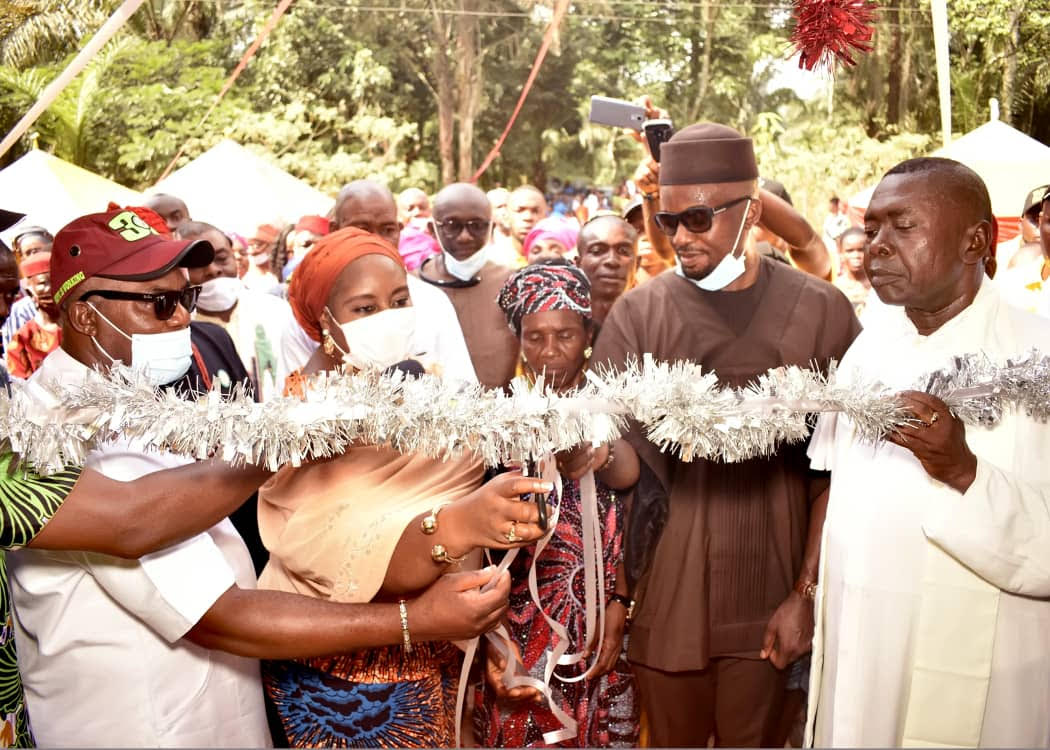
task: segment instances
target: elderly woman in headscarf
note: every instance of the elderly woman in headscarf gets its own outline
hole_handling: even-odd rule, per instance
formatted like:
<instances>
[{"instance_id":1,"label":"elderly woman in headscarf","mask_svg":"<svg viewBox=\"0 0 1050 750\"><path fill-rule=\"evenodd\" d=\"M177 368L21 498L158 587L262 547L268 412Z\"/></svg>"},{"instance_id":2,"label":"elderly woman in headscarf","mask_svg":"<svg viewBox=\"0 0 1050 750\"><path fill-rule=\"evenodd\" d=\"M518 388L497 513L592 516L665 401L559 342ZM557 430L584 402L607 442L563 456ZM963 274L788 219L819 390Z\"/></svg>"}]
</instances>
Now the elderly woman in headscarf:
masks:
<instances>
[{"instance_id":1,"label":"elderly woman in headscarf","mask_svg":"<svg viewBox=\"0 0 1050 750\"><path fill-rule=\"evenodd\" d=\"M527 263L533 264L547 260L565 257L571 257L576 253L578 234L578 223L556 216L552 216L539 221L526 236L523 242L522 251Z\"/></svg>"},{"instance_id":2,"label":"elderly woman in headscarf","mask_svg":"<svg viewBox=\"0 0 1050 750\"><path fill-rule=\"evenodd\" d=\"M338 457L283 470L259 491L260 536L272 556L258 583L262 587L344 602L403 600L458 566L476 564L480 547L511 548L540 538L536 504L521 502L518 495L551 485L506 472L483 485L483 465L468 455L444 461L399 453L391 447L355 445ZM264 663L264 682L292 746L450 747L455 740L455 705L459 655L452 643L411 643L411 624L402 608L404 645L322 658ZM403 262L396 248L377 236L349 227L320 239L298 267L289 287L289 302L298 321L313 339L322 344L301 372L289 378L289 392L306 395L311 374L346 368L351 371L388 367L410 358L414 318Z\"/></svg>"},{"instance_id":3,"label":"elderly woman in headscarf","mask_svg":"<svg viewBox=\"0 0 1050 750\"><path fill-rule=\"evenodd\" d=\"M577 735L561 743L566 746L593 747L637 746L639 729L633 677L625 657L624 633L630 606L623 569L623 529L627 512L620 492L635 484L640 467L635 452L624 440L596 447L586 445L556 456L562 483L559 518L549 542L537 559L531 547L513 562L508 627L528 675L543 681L547 652L555 645L552 629L529 594L528 569L535 565L539 599L546 611L568 632L570 653L585 652L581 662L556 670L563 677L577 677L587 672L587 678L577 682L550 681L548 699L577 722ZM508 279L497 299L513 332L519 338L527 376L541 376L559 393L569 394L582 384L593 332L589 282L580 269L558 260L521 269ZM476 694L475 736L482 747L521 747L545 744L543 734L563 728L546 697L530 687L505 688L500 681L508 665L495 649L489 647L486 679ZM606 602L603 642L585 642L583 523L586 515L579 481L588 471L595 474ZM548 505L560 504L552 491Z\"/></svg>"}]
</instances>

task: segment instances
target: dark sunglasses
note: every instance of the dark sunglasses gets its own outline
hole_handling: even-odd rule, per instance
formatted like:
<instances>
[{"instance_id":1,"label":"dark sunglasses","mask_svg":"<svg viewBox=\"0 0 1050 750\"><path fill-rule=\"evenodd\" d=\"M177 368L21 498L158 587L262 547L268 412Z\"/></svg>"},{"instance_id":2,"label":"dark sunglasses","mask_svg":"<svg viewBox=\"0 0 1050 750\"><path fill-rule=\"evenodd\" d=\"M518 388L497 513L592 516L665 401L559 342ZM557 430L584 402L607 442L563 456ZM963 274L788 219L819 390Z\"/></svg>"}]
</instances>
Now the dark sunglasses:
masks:
<instances>
[{"instance_id":1,"label":"dark sunglasses","mask_svg":"<svg viewBox=\"0 0 1050 750\"><path fill-rule=\"evenodd\" d=\"M434 220L434 224L445 234L450 237L456 237L466 228L469 233L477 237L481 237L488 233L491 225L491 221L475 220L462 221L455 219L451 219L443 221Z\"/></svg>"},{"instance_id":2,"label":"dark sunglasses","mask_svg":"<svg viewBox=\"0 0 1050 750\"><path fill-rule=\"evenodd\" d=\"M675 235L680 223L690 232L696 234L704 233L710 230L715 216L742 202L753 200L753 196L745 195L716 207L702 205L692 206L678 213L661 211L656 213L653 218L659 228L667 235L671 237Z\"/></svg>"},{"instance_id":3,"label":"dark sunglasses","mask_svg":"<svg viewBox=\"0 0 1050 750\"><path fill-rule=\"evenodd\" d=\"M92 290L80 297L78 301L83 301L93 296L97 296L110 300L152 302L157 319L162 321L171 319L180 303L190 314L195 310L198 298L201 290L201 286L189 286L181 290L171 290L162 292L142 293L112 290Z\"/></svg>"}]
</instances>

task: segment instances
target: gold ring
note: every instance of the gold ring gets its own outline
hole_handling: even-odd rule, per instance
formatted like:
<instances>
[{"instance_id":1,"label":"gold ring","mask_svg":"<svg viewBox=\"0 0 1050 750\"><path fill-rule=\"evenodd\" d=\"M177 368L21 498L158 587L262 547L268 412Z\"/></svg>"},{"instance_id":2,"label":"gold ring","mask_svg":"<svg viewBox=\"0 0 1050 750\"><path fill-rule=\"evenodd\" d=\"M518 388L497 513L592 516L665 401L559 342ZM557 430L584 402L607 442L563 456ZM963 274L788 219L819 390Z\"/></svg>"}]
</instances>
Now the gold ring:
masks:
<instances>
[{"instance_id":1,"label":"gold ring","mask_svg":"<svg viewBox=\"0 0 1050 750\"><path fill-rule=\"evenodd\" d=\"M505 535L505 537L508 543L513 543L519 540L516 534L516 521L512 521L510 529Z\"/></svg>"}]
</instances>

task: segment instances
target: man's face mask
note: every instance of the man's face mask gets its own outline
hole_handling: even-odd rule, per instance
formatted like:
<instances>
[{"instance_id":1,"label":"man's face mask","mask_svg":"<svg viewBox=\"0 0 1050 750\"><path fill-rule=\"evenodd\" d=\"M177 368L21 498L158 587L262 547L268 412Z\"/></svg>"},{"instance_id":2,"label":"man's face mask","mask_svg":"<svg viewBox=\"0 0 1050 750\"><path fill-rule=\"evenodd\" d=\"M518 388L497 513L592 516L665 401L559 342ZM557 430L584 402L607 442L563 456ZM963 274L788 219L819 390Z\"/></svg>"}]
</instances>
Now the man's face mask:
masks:
<instances>
[{"instance_id":1,"label":"man's face mask","mask_svg":"<svg viewBox=\"0 0 1050 750\"><path fill-rule=\"evenodd\" d=\"M218 277L203 283L197 301L198 306L205 311L219 312L229 310L236 304L245 284L237 277Z\"/></svg>"},{"instance_id":2,"label":"man's face mask","mask_svg":"<svg viewBox=\"0 0 1050 750\"><path fill-rule=\"evenodd\" d=\"M131 341L131 360L130 367L135 371L144 373L149 383L155 387L173 382L183 377L191 366L193 356L190 330L189 326L176 330L151 334L135 334L129 335L113 323L94 306L88 303L101 319L126 338ZM118 361L105 350L93 335L91 340L99 350L115 365Z\"/></svg>"}]
</instances>

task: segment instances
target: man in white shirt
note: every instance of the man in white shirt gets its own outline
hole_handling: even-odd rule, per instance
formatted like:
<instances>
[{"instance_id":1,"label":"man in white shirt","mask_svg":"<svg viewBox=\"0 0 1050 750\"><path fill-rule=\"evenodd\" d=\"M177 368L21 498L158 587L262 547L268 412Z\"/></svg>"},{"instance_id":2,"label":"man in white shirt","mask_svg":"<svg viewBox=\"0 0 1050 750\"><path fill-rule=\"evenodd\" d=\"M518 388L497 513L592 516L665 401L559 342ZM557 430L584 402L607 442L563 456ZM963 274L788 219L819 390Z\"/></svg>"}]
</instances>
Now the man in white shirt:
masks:
<instances>
[{"instance_id":1,"label":"man in white shirt","mask_svg":"<svg viewBox=\"0 0 1050 750\"><path fill-rule=\"evenodd\" d=\"M409 273L408 286L413 305L417 311L414 352L440 365L445 378L476 384L477 378L455 309L446 295L439 289ZM368 180L359 180L350 183L341 190L337 198L331 228L332 232L351 226L379 235L397 247L401 232L395 199L389 189L379 183ZM278 367L278 383L282 383L288 374L302 368L319 346L299 325L289 309L284 324Z\"/></svg>"},{"instance_id":2,"label":"man in white shirt","mask_svg":"<svg viewBox=\"0 0 1050 750\"><path fill-rule=\"evenodd\" d=\"M1008 305L985 276L993 272L994 222L987 190L977 173L947 158L907 160L890 171L877 186L865 215L866 270L884 308L868 322L841 362L839 377L895 387L916 419L876 446L858 439L853 423L843 415L821 417L809 449L813 467L833 472L823 531L807 735L817 746L1046 747L1050 742L1050 427L1009 406L995 426L962 424L939 398L913 391L922 375L951 366L953 357L979 351L997 363L1035 348L1050 354L1050 335L1044 321Z\"/></svg>"},{"instance_id":3,"label":"man in white shirt","mask_svg":"<svg viewBox=\"0 0 1050 750\"><path fill-rule=\"evenodd\" d=\"M403 642L402 624L397 604L351 605L253 588L255 579L247 549L227 519L204 533L134 562L94 553L23 550L11 556L11 576L19 665L37 739L44 746L269 746L257 658L297 658ZM56 236L51 268L55 300L62 312L63 343L33 376L28 387L45 416L62 418L57 386L99 376L91 370L123 361L159 385L179 379L190 366L189 316L199 289L188 286L186 269L210 264L214 249L205 241L174 241L161 236L135 211L119 209L76 219ZM502 611L510 582L503 580L488 594L477 590L492 574L482 572L459 578L444 578L406 606L410 633L416 640L468 636L494 624ZM121 481L189 461L120 439L89 454L88 466Z\"/></svg>"},{"instance_id":4,"label":"man in white shirt","mask_svg":"<svg viewBox=\"0 0 1050 750\"><path fill-rule=\"evenodd\" d=\"M224 328L233 340L239 355L255 387L258 401L264 401L281 394L282 390L277 381L277 354L283 330L283 322L289 313L287 301L280 297L250 289L238 278L236 261L229 238L214 226L203 222L188 221L180 225L175 232L175 238L183 240L205 239L214 248L215 254L212 262L206 267L189 270L189 283L202 286L193 319L217 324Z\"/></svg>"}]
</instances>

